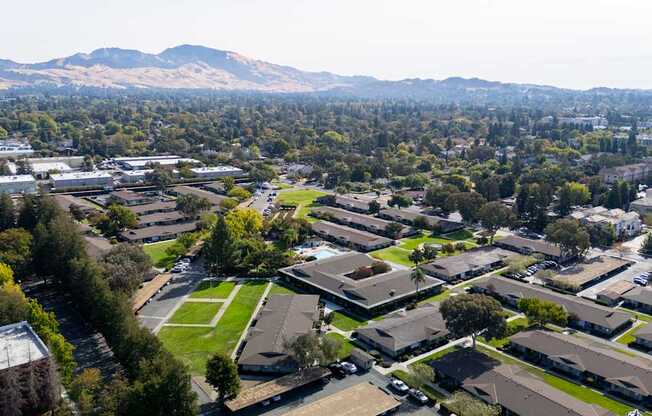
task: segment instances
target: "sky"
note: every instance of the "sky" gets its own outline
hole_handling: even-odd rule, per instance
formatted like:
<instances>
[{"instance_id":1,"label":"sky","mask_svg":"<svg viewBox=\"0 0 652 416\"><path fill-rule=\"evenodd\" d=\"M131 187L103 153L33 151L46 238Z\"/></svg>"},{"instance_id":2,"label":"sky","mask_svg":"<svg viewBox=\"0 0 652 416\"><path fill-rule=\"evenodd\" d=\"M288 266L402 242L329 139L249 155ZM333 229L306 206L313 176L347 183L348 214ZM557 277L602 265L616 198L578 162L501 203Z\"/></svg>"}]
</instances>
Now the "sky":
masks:
<instances>
[{"instance_id":1,"label":"sky","mask_svg":"<svg viewBox=\"0 0 652 416\"><path fill-rule=\"evenodd\" d=\"M652 88L652 1L642 0L266 0L6 0L0 32L0 57L23 63L32 63L106 47L118 47L156 53L181 44L193 44L234 51L250 57L312 71L327 71L345 75L370 75L381 79L475 77L496 81L543 84L580 89L602 86L624 88Z\"/></svg>"}]
</instances>

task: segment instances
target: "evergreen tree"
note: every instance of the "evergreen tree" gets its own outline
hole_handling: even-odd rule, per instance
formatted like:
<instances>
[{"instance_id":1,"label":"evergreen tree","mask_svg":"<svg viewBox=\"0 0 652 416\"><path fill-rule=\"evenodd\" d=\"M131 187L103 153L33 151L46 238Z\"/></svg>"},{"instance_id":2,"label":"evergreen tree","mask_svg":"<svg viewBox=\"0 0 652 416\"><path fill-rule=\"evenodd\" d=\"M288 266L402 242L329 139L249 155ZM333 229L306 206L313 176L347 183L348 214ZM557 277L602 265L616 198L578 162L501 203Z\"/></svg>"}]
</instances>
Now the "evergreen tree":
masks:
<instances>
[{"instance_id":1,"label":"evergreen tree","mask_svg":"<svg viewBox=\"0 0 652 416\"><path fill-rule=\"evenodd\" d=\"M205 255L206 262L210 269L214 273L223 273L231 270L235 267L236 257L235 237L233 231L225 219L223 215L218 217L218 220L214 227L206 246Z\"/></svg>"},{"instance_id":2,"label":"evergreen tree","mask_svg":"<svg viewBox=\"0 0 652 416\"><path fill-rule=\"evenodd\" d=\"M6 230L15 226L15 212L13 202L9 194L3 192L0 196L0 231Z\"/></svg>"}]
</instances>

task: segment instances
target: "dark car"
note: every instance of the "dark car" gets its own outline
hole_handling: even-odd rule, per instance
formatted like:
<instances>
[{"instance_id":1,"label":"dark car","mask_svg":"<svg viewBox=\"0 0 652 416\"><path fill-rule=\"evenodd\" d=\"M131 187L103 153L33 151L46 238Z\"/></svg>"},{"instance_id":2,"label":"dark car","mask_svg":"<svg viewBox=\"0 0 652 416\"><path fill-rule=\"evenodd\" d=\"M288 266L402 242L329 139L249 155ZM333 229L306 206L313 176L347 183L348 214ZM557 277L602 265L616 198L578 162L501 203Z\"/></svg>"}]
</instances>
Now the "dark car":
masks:
<instances>
[{"instance_id":1,"label":"dark car","mask_svg":"<svg viewBox=\"0 0 652 416\"><path fill-rule=\"evenodd\" d=\"M332 364L328 367L334 377L340 379L345 378L347 374L346 372L339 363L335 363L333 364Z\"/></svg>"}]
</instances>

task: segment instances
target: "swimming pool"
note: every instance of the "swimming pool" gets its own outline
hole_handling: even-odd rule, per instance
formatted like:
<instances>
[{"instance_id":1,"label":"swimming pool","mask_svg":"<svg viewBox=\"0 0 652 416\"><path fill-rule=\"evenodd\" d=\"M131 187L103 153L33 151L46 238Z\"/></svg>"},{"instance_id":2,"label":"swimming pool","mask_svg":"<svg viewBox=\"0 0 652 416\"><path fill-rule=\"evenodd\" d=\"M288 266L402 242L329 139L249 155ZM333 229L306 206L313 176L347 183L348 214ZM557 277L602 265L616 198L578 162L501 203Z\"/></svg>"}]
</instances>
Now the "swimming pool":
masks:
<instances>
[{"instance_id":1,"label":"swimming pool","mask_svg":"<svg viewBox=\"0 0 652 416\"><path fill-rule=\"evenodd\" d=\"M311 253L310 255L314 257L318 260L322 260L340 254L340 253L334 250L326 248L320 248Z\"/></svg>"}]
</instances>

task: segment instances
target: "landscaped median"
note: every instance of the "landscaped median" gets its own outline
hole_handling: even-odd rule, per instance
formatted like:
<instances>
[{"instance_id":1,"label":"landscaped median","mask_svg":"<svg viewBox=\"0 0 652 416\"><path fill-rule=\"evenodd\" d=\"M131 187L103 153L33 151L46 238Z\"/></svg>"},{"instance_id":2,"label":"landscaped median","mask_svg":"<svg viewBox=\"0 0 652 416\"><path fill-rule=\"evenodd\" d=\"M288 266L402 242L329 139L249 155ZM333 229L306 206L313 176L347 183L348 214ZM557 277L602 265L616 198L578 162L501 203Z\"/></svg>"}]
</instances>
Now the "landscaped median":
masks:
<instances>
[{"instance_id":1,"label":"landscaped median","mask_svg":"<svg viewBox=\"0 0 652 416\"><path fill-rule=\"evenodd\" d=\"M209 324L219 310L223 303L211 302L186 302L182 304L168 321L168 323L175 324Z\"/></svg>"},{"instance_id":2,"label":"landscaped median","mask_svg":"<svg viewBox=\"0 0 652 416\"><path fill-rule=\"evenodd\" d=\"M214 281L208 280L206 281L202 281L198 287L193 292L190 296L190 298L203 299L225 299L229 296L236 284L234 281Z\"/></svg>"},{"instance_id":3,"label":"landscaped median","mask_svg":"<svg viewBox=\"0 0 652 416\"><path fill-rule=\"evenodd\" d=\"M242 286L229 305L215 327L184 327L166 326L162 328L158 335L168 350L190 367L192 374L205 374L205 366L208 359L217 352L231 354L236 347L241 336L245 330L268 284L268 281L246 281Z\"/></svg>"}]
</instances>

